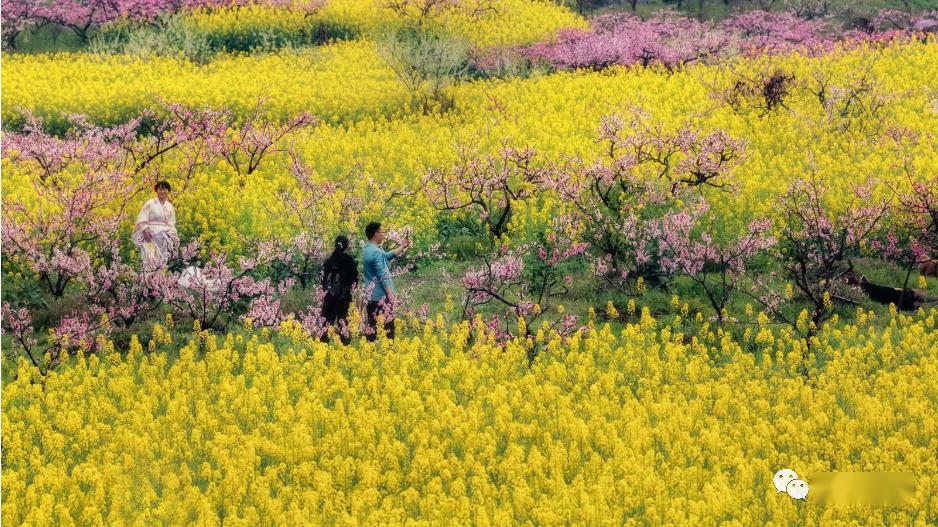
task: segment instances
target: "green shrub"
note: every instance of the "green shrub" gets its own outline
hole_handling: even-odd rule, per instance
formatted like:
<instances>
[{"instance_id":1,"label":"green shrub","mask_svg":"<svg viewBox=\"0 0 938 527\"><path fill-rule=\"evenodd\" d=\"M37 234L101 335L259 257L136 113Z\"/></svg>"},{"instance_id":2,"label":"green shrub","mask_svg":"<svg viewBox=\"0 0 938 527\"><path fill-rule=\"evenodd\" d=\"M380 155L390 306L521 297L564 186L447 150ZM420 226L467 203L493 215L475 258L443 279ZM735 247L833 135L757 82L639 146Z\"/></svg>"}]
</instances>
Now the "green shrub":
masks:
<instances>
[{"instance_id":1,"label":"green shrub","mask_svg":"<svg viewBox=\"0 0 938 527\"><path fill-rule=\"evenodd\" d=\"M485 226L474 215L462 214L440 214L437 219L437 233L448 254L452 255L459 260L467 260L479 257L490 243Z\"/></svg>"},{"instance_id":2,"label":"green shrub","mask_svg":"<svg viewBox=\"0 0 938 527\"><path fill-rule=\"evenodd\" d=\"M448 87L466 77L469 73L471 45L465 40L456 38L436 30L414 25L406 25L398 28L387 30L379 37L377 50L411 95L413 103L427 113L437 108L443 111L453 109L454 101L446 92Z\"/></svg>"},{"instance_id":3,"label":"green shrub","mask_svg":"<svg viewBox=\"0 0 938 527\"><path fill-rule=\"evenodd\" d=\"M168 16L153 24L118 23L109 25L94 36L89 45L90 51L94 53L118 53L142 56L175 56L182 55L197 63L203 64L209 61L215 52L208 37L188 24L179 16Z\"/></svg>"},{"instance_id":4,"label":"green shrub","mask_svg":"<svg viewBox=\"0 0 938 527\"><path fill-rule=\"evenodd\" d=\"M140 56L184 56L196 63L205 64L219 52L262 52L294 47L316 46L331 41L355 38L356 34L350 27L323 22L314 22L298 31L290 31L279 28L256 28L246 31L213 32L209 33L200 30L179 14L163 18L152 24L121 22L108 25L92 37L88 50L95 53L124 54Z\"/></svg>"}]
</instances>

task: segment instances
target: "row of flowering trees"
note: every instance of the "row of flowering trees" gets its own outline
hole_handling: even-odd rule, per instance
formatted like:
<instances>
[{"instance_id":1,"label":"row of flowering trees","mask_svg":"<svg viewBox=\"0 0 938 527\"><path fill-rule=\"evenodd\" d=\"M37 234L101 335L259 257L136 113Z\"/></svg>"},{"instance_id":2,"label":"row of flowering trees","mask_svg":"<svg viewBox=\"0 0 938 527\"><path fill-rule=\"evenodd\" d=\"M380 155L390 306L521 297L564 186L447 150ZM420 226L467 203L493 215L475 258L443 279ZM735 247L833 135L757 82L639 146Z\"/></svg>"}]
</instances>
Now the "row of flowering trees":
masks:
<instances>
[{"instance_id":1,"label":"row of flowering trees","mask_svg":"<svg viewBox=\"0 0 938 527\"><path fill-rule=\"evenodd\" d=\"M137 22L154 22L162 16L174 13L187 8L239 5L258 3L253 0L53 0L3 0L0 9L4 45L15 48L15 40L20 33L36 28L51 25L62 27L72 31L83 43L88 41L91 31L116 20L127 20ZM283 5L290 5L286 0L262 0L264 4Z\"/></svg>"},{"instance_id":2,"label":"row of flowering trees","mask_svg":"<svg viewBox=\"0 0 938 527\"><path fill-rule=\"evenodd\" d=\"M3 156L13 173L7 177L16 192L5 192L2 217L3 271L10 286L4 293L3 326L17 345L42 371L55 366L70 350L95 350L99 335L133 328L137 323L164 312L195 321L202 328L217 328L236 318L267 326L277 325L284 316L280 297L295 287L307 290L318 284L321 264L331 249L326 241L336 223L324 220L331 215L356 219L364 210L388 216L393 199L401 193L355 169L346 180L321 181L290 144L290 135L319 124L311 114L301 114L279 123L264 120L265 101L261 100L248 116L240 119L229 111L167 103L121 125L103 128L75 115L65 135L48 134L40 118L27 113L22 131L4 133ZM126 228L138 211L131 209L157 180L169 179L180 193L200 192L194 181L225 167L231 186L243 186L256 171L273 162L291 174L293 186L278 190L278 215L294 236L245 240L246 251L237 256L206 248L197 240L185 241L167 261L137 261ZM313 294L313 301L294 314L311 334L322 335L326 328L318 313L321 296ZM389 232L390 239L399 240L408 233ZM431 247L415 256L419 258L435 250ZM398 271L406 271L413 263L405 263ZM48 328L46 339L36 336ZM24 294L31 288L39 292L35 295Z\"/></svg>"},{"instance_id":3,"label":"row of flowering trees","mask_svg":"<svg viewBox=\"0 0 938 527\"><path fill-rule=\"evenodd\" d=\"M924 300L908 287L878 289L855 272L853 260L864 252L893 260L911 270L938 254L938 177L902 155L923 139L903 129L890 129L885 137L897 151L897 173L909 180L890 195L875 193L871 183L854 187L852 200L832 200L821 173L797 180L778 198L772 214L735 229L709 207L712 201L735 196L734 170L746 155L746 144L721 130L704 131L689 124L672 130L655 124L647 114L635 108L630 114L603 118L599 132L602 155L595 159L548 162L532 149L505 145L491 156L464 148L453 166L428 170L418 185L425 199L444 214L455 211L474 213L488 234L481 260L461 278L465 292L462 317L483 323L502 338L530 336L543 322L565 335L579 327L576 313L564 313L560 304L578 270L590 268L598 284L625 298L649 286L666 287L678 275L695 282L721 325L732 320L727 308L733 296L746 296L779 321L791 324L809 341L817 327L832 314L835 302L858 302L859 293L906 308ZM318 123L308 114L280 123L264 122L260 108L239 124L229 112L168 104L120 126L105 128L75 117L71 130L62 137L47 134L38 118L29 115L24 131L5 133L3 155L29 185L5 194L3 219L4 273L42 289L38 300L5 292L4 326L20 348L41 368L53 367L68 350L95 348L97 335L124 329L166 310L210 329L238 317L260 325L275 325L287 316L280 300L289 289L316 286L330 235L325 218L339 210L353 219L369 204L384 203L377 215L393 215L393 197L415 191L390 189L356 170L348 179L323 182L289 145L289 135ZM170 173L184 192L198 173L223 163L237 184L270 162L279 163L294 176L295 188L281 191L279 215L295 234L285 239L251 240L241 257L206 250L196 242L185 243L165 268L135 262L125 231L139 194ZM520 205L547 196L560 198L553 219L540 232L514 235L513 220ZM295 315L313 335L324 331L315 300ZM46 343L37 344L36 327L49 329Z\"/></svg>"},{"instance_id":4,"label":"row of flowering trees","mask_svg":"<svg viewBox=\"0 0 938 527\"><path fill-rule=\"evenodd\" d=\"M721 325L732 319L726 309L734 294L757 303L778 321L792 325L808 342L822 322L834 314L834 302L858 303L865 296L909 310L927 300L919 293L908 289L908 273L902 288L875 286L854 271L854 260L862 254L890 259L909 270L929 263L938 251L938 174L918 174L908 156L896 167L908 183L892 195L874 195L872 182L855 186L845 204L824 182L823 173L796 179L777 199L772 216L756 219L736 233L707 204L711 193L736 194L733 169L745 155L745 144L722 131L703 132L689 125L670 132L651 124L639 109L630 120L614 115L604 119L599 133L605 154L591 163L575 160L559 163L544 162L531 149L517 150L506 145L497 155L466 157L448 171L429 170L422 182L428 200L440 211L473 210L487 227L492 244L481 265L471 269L462 279L467 292L464 315L470 319L482 310L489 314L484 322L505 337L530 335L534 321L553 308L571 280L577 263L588 265L600 282L624 295L633 295L651 284L665 285L677 276L687 277L699 287ZM544 192L560 196L563 207L541 239L512 247L503 237L520 200ZM578 327L574 316L557 311L552 318L555 329L568 332ZM888 132L900 153L919 137L894 128Z\"/></svg>"},{"instance_id":5,"label":"row of flowering trees","mask_svg":"<svg viewBox=\"0 0 938 527\"><path fill-rule=\"evenodd\" d=\"M700 21L663 9L646 20L627 13L615 13L594 18L588 31L576 29L564 30L555 39L520 48L516 51L524 60L545 64L557 69L602 69L610 66L659 65L671 70L687 64L736 54L753 55L782 53L797 49L811 53L823 53L840 44L849 44L867 40L888 41L895 36L938 31L938 12L924 13L915 17L890 10L884 11L866 31L840 28L830 19L807 19L790 12L751 11L737 14L717 23ZM482 70L496 70L499 64L499 52L482 55L477 64Z\"/></svg>"},{"instance_id":6,"label":"row of flowering trees","mask_svg":"<svg viewBox=\"0 0 938 527\"><path fill-rule=\"evenodd\" d=\"M24 131L4 134L3 156L15 165L16 178L29 181L15 193L5 192L3 218L4 274L20 278L9 283L20 289L33 284L41 293L29 306L4 306L4 325L37 366L40 359L30 351L37 348L28 307L42 315L42 326L49 327L50 360L45 367L54 365L63 352L79 347L94 349L96 335L117 328L128 328L147 314L167 305L211 328L225 314L245 312L264 319L274 303L275 285L260 271L285 251L282 247L266 243L251 258L241 258L234 266L222 252L205 255L196 242L179 250L168 270L160 271L127 258L131 252L122 229L135 212L128 209L156 181L171 175L184 192L195 174L219 163L228 164L239 178L253 171L270 156L280 153L283 137L317 122L306 113L279 125L262 121L256 112L236 128L232 113L167 104L158 111L150 111L122 125L102 128L76 116L69 131L62 138L46 133L39 118L28 114ZM184 279L183 274L188 267L201 269L193 281Z\"/></svg>"}]
</instances>

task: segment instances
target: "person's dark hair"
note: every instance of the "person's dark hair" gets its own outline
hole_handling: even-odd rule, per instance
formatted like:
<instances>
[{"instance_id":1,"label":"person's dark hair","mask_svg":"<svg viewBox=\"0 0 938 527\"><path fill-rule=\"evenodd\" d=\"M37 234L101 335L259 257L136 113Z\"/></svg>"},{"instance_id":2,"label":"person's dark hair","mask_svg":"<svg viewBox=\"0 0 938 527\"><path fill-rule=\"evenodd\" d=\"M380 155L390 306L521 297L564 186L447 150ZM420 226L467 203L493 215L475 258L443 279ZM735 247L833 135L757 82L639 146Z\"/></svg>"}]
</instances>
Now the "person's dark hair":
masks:
<instances>
[{"instance_id":1,"label":"person's dark hair","mask_svg":"<svg viewBox=\"0 0 938 527\"><path fill-rule=\"evenodd\" d=\"M349 243L349 239L344 235L339 235L335 238L334 247L334 253L340 253L344 252L348 249Z\"/></svg>"},{"instance_id":2,"label":"person's dark hair","mask_svg":"<svg viewBox=\"0 0 938 527\"><path fill-rule=\"evenodd\" d=\"M157 182L154 186L154 191L158 191L162 188L167 190L168 191L172 191L171 186L167 181L163 180Z\"/></svg>"},{"instance_id":3,"label":"person's dark hair","mask_svg":"<svg viewBox=\"0 0 938 527\"><path fill-rule=\"evenodd\" d=\"M376 232L381 228L381 222L370 222L365 229L366 239L371 240Z\"/></svg>"}]
</instances>

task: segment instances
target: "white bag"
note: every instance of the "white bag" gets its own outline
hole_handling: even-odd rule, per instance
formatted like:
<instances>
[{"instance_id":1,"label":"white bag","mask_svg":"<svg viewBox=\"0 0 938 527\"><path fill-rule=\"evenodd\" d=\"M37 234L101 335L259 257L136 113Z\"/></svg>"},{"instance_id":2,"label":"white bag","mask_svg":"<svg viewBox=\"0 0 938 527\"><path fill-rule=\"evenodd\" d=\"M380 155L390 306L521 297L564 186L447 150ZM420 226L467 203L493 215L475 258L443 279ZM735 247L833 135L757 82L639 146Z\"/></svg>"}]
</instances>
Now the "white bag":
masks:
<instances>
[{"instance_id":1,"label":"white bag","mask_svg":"<svg viewBox=\"0 0 938 527\"><path fill-rule=\"evenodd\" d=\"M190 266L183 270L178 279L178 284L184 288L200 288L204 287L210 291L215 292L220 288L217 280L207 278L201 270L194 266Z\"/></svg>"}]
</instances>

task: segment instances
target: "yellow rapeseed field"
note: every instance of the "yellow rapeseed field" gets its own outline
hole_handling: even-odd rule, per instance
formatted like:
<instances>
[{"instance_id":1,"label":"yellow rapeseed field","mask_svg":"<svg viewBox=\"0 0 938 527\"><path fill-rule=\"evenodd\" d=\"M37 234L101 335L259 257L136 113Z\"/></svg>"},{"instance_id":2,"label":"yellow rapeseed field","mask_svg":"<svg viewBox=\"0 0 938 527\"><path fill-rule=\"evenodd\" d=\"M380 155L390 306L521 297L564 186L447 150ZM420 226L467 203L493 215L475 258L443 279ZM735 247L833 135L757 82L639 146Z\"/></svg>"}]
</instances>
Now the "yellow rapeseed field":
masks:
<instances>
[{"instance_id":1,"label":"yellow rapeseed field","mask_svg":"<svg viewBox=\"0 0 938 527\"><path fill-rule=\"evenodd\" d=\"M468 82L454 88L455 109L444 114L410 114L409 95L377 55L372 43L361 41L334 44L315 51L255 56L230 56L200 67L180 59L145 59L86 55L21 55L3 58L3 110L6 121L14 122L19 108L28 108L46 117L59 118L69 112L83 112L102 122L118 122L161 100L228 108L245 113L265 96L270 117L281 119L308 109L323 119L326 124L288 139L319 178L334 180L348 177L355 165L388 187L414 191L427 167L443 167L454 161L456 144L471 144L493 150L504 140L519 146L532 146L552 161L577 155L589 160L598 155L597 132L602 115L628 112L631 105L643 107L652 122L672 129L688 123L705 131L721 128L747 142L746 157L731 176L740 193L712 193L710 199L727 230L768 213L775 198L788 182L808 175L812 169L835 190L832 196L846 196L850 186L873 178L879 192L888 192L903 180L896 167L897 157L882 134L886 127L904 127L922 134L919 145L908 151L921 167L938 165L938 147L933 131L938 129L938 80L929 67L938 61L938 43L898 43L883 47L864 46L819 57L792 55L740 60L720 66L695 66L673 73L652 69L614 69L603 72L571 72L521 79ZM182 232L237 251L237 232L251 237L276 231L276 188L292 188L285 157L271 158L250 180L242 201L229 200L234 175L220 169L199 176L185 192L174 195ZM794 75L798 86L784 108L770 115L738 114L710 96L742 75L777 68ZM828 117L810 91L818 75L827 75L832 86L843 88L865 77L885 102L877 117L860 115L846 133L838 129L844 121ZM428 233L437 215L418 191L412 199L398 200L390 219ZM560 207L549 195L541 195L537 203L520 203L514 222L515 231L544 224ZM7 169L6 191L20 193L29 191L14 169Z\"/></svg>"},{"instance_id":2,"label":"yellow rapeseed field","mask_svg":"<svg viewBox=\"0 0 938 527\"><path fill-rule=\"evenodd\" d=\"M102 525L938 525L938 307L906 314L859 310L846 323L835 315L809 342L763 314L736 338L703 320L654 318L631 299L626 319L603 324L590 312L583 329L568 338L542 328L531 337L498 344L493 336L435 313L431 320L398 320L398 339L330 346L309 338L293 318L265 330L233 323L227 335L173 327L172 316L131 337L126 349L100 336L96 354L72 356L43 378L25 359L3 359L3 523L35 526ZM165 102L224 109L244 117L263 99L267 119L281 120L309 111L322 123L289 136L278 148L291 148L320 181L343 181L367 203L360 217L336 204L316 216L323 232L344 231L357 238L364 219L381 218L388 227L412 227L420 248L437 239L438 214L421 194L421 175L454 162L460 144L491 152L504 143L536 149L545 163L592 162L603 151L597 135L602 117L619 112L628 120L641 107L649 124L671 131L689 125L707 133L720 128L746 143L746 156L729 177L739 193L706 192L721 227L732 231L767 213L786 184L813 172L833 189L825 206L838 208L852 185L873 179L877 197L902 188L897 155L883 133L896 126L919 134L921 141L905 150L920 168L938 166L938 43L901 41L834 50L822 56L785 55L735 59L679 69L619 68L461 81L445 89L446 104L424 113L378 52L375 35L404 22L374 0L329 0L312 15L301 0L291 7L253 6L187 11L182 20L215 38L270 30L288 34L322 26L348 30L350 39L307 48L218 55L202 66L183 57L3 53L2 116L6 130L22 124L22 110L31 110L59 131L68 114L82 113L98 124L119 124ZM203 168L184 186L172 153L159 173L172 183L180 237L239 255L253 239L296 235L278 195L299 191L283 151L270 154L256 172L242 177L222 163ZM547 0L491 0L492 9L474 17L457 8L424 20L479 48L522 45L551 38L562 28L587 27L585 19ZM912 472L918 484L907 505L836 507L777 493L771 478L782 467L806 476L823 471ZM791 77L791 92L777 112L733 111L718 96L738 82L775 72ZM514 205L509 237L527 242L566 206L549 191ZM3 158L3 191L28 207L52 207L36 194L27 168ZM813 90L824 84L826 98L841 96L859 83L869 87L847 112L825 110ZM139 195L121 229L127 240L137 209L150 195ZM367 192L375 188L402 193L388 204ZM29 278L5 269L5 281Z\"/></svg>"},{"instance_id":3,"label":"yellow rapeseed field","mask_svg":"<svg viewBox=\"0 0 938 527\"><path fill-rule=\"evenodd\" d=\"M12 55L3 58L4 87L2 94L4 120L13 124L22 108L30 109L44 117L61 120L66 113L82 113L98 123L121 123L137 115L143 108L156 106L160 100L227 109L242 115L252 111L262 97L268 101L272 118L282 119L308 110L327 122L344 122L382 115L389 117L403 116L408 94L377 54L371 41L354 41L282 54L225 56L200 67L184 58L139 58L117 55L98 55L86 53L67 53L52 55Z\"/></svg>"},{"instance_id":4,"label":"yellow rapeseed field","mask_svg":"<svg viewBox=\"0 0 938 527\"><path fill-rule=\"evenodd\" d=\"M103 352L54 371L41 384L25 361L3 392L4 523L12 525L432 525L933 525L938 517L938 421L934 412L938 399L938 309L909 316L858 313L855 325L833 324L822 329L807 357L802 342L785 331L756 328L740 342L704 326L690 339L646 313L619 330L590 322L590 330L567 339L539 333L540 354L529 370L525 351L533 342L514 341L500 349L484 334L470 334L465 324L409 321L406 337L344 348L309 342L293 322L284 322L278 334L239 332L222 338L203 331L177 343L160 324L122 355L105 342ZM785 466L804 474L822 471L894 471L915 473L918 488L909 506L836 508L775 493L772 473ZM802 361L810 366L807 379L795 372Z\"/></svg>"},{"instance_id":5,"label":"yellow rapeseed field","mask_svg":"<svg viewBox=\"0 0 938 527\"><path fill-rule=\"evenodd\" d=\"M273 29L285 32L293 32L320 25L346 29L355 34L367 35L390 25L399 24L403 20L377 0L330 0L312 14L306 9L310 1L296 1L294 6L286 8L257 5L218 9L198 10L185 15L186 20L202 32L221 35ZM477 47L500 45L520 45L551 38L560 28L586 28L586 21L569 10L553 3L534 0L495 0L490 2L477 2L483 8L473 15L472 3L468 8L445 9L439 14L435 14L427 22L441 27L454 36L464 38Z\"/></svg>"}]
</instances>

